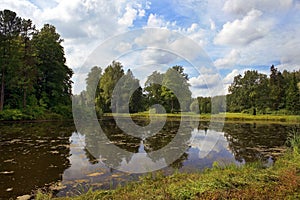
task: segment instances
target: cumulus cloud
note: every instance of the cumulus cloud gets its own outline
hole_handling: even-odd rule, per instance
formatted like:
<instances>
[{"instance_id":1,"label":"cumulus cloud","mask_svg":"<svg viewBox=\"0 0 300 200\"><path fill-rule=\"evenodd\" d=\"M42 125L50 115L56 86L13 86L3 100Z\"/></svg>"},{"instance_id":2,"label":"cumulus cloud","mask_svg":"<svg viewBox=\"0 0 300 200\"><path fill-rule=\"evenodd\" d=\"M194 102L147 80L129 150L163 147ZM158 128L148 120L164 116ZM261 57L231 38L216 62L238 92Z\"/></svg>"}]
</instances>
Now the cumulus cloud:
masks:
<instances>
[{"instance_id":1,"label":"cumulus cloud","mask_svg":"<svg viewBox=\"0 0 300 200\"><path fill-rule=\"evenodd\" d=\"M214 96L221 95L225 94L225 90L226 90L225 86L222 84L222 80L218 73L214 73L212 74L202 74L196 77L194 77L190 78L189 83L191 86L191 90L193 94L193 97L202 96Z\"/></svg>"},{"instance_id":2,"label":"cumulus cloud","mask_svg":"<svg viewBox=\"0 0 300 200\"><path fill-rule=\"evenodd\" d=\"M261 10L265 12L272 12L285 11L289 9L293 4L293 0L253 0L249 1L239 0L227 0L223 6L223 10L228 13L234 14L243 15L247 13L253 9L257 9Z\"/></svg>"},{"instance_id":3,"label":"cumulus cloud","mask_svg":"<svg viewBox=\"0 0 300 200\"><path fill-rule=\"evenodd\" d=\"M19 16L26 19L32 19L35 24L39 27L43 24L43 20L41 19L42 11L35 5L29 1L27 0L14 0L16 1L8 0L1 0L0 5L0 10L8 9L13 11L16 12L17 12L18 16Z\"/></svg>"},{"instance_id":4,"label":"cumulus cloud","mask_svg":"<svg viewBox=\"0 0 300 200\"><path fill-rule=\"evenodd\" d=\"M230 51L230 53L223 58L217 59L214 63L214 65L218 68L231 68L235 66L240 57L240 52L238 50L234 49Z\"/></svg>"},{"instance_id":5,"label":"cumulus cloud","mask_svg":"<svg viewBox=\"0 0 300 200\"><path fill-rule=\"evenodd\" d=\"M138 12L137 10L129 6L127 6L126 9L126 11L124 15L118 20L118 24L127 26L128 27L134 26L133 25L133 21L136 19Z\"/></svg>"},{"instance_id":6,"label":"cumulus cloud","mask_svg":"<svg viewBox=\"0 0 300 200\"><path fill-rule=\"evenodd\" d=\"M227 22L227 23L223 25L223 28L214 39L215 44L223 45L238 46L244 46L249 44L254 41L259 39L262 38L268 34L273 25L272 21L262 18L263 13L261 11L257 10L250 10L252 11L248 12L246 16L242 19L241 20L237 19L232 22Z\"/></svg>"},{"instance_id":7,"label":"cumulus cloud","mask_svg":"<svg viewBox=\"0 0 300 200\"><path fill-rule=\"evenodd\" d=\"M32 19L39 29L46 23L53 24L64 40L63 44L66 53L67 65L77 71L95 48L107 40L114 40L116 35L141 28L147 29L153 27L174 31L183 35L175 38L167 31L159 31L152 29L150 33L146 31L142 34L116 41L113 47L106 47L100 53L104 60L112 54L120 56L136 47L143 49L134 53L129 53L124 60L124 66L134 67L134 62L146 66L154 66L153 63L164 63L161 65L171 65L185 58L204 57L203 50L190 44L190 38L201 47L206 50L208 55L212 58L216 67L220 69L232 69L233 65L236 69L227 74L228 70L222 70L223 83L227 85L237 72L243 72L242 66L248 66L248 68L257 69L256 66L277 64L278 69L298 70L300 66L300 59L299 55L300 49L300 28L300 4L298 0L254 0L250 1L238 0L212 0L208 1L196 0L179 0L169 1L163 5L168 5L168 13L162 12L165 8L158 8L157 4L153 2L153 8L149 0L124 0L118 1L96 0L76 0L72 1L62 0L50 0L46 1L34 0L0 0L0 10L9 9L15 11L20 17ZM200 73L205 76L206 82L201 81L196 73L191 80L193 93L204 95L208 93L205 85L213 86L214 78L213 74L214 68L206 67ZM82 77L83 73L87 73L92 65L88 66L75 76ZM209 65L198 62L197 66L207 66ZM165 47L169 52L164 51Z\"/></svg>"},{"instance_id":8,"label":"cumulus cloud","mask_svg":"<svg viewBox=\"0 0 300 200\"><path fill-rule=\"evenodd\" d=\"M148 18L147 25L146 27L149 28L172 28L176 27L176 23L175 21L173 22L169 21L164 19L164 17L156 14L153 14L151 13Z\"/></svg>"},{"instance_id":9,"label":"cumulus cloud","mask_svg":"<svg viewBox=\"0 0 300 200\"><path fill-rule=\"evenodd\" d=\"M243 75L243 72L242 71L237 69L234 69L228 74L227 75L223 80L223 83L226 84L231 84L233 81L235 76L239 75L239 74Z\"/></svg>"}]
</instances>

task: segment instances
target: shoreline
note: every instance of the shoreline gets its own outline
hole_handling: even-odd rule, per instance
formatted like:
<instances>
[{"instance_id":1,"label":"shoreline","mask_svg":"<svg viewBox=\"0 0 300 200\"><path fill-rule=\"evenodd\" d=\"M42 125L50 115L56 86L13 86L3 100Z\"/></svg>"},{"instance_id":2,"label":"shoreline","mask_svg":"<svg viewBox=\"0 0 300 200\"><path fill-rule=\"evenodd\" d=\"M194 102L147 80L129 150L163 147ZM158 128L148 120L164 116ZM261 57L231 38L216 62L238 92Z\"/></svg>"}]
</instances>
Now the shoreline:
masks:
<instances>
[{"instance_id":1,"label":"shoreline","mask_svg":"<svg viewBox=\"0 0 300 200\"><path fill-rule=\"evenodd\" d=\"M120 186L115 189L107 190L94 190L91 188L85 193L76 196L56 197L51 194L39 191L36 195L37 200L55 199L60 200L102 199L193 199L259 199L268 199L272 193L272 198L280 199L288 197L294 199L300 197L300 176L299 172L300 164L300 158L299 149L292 147L286 152L278 158L272 166L268 167L259 162L246 164L241 166L233 165L225 165L221 163L215 162L211 168L208 168L201 172L187 173L177 172L171 175L167 176L159 172L149 173L141 178L139 181L128 182L125 186Z\"/></svg>"}]
</instances>

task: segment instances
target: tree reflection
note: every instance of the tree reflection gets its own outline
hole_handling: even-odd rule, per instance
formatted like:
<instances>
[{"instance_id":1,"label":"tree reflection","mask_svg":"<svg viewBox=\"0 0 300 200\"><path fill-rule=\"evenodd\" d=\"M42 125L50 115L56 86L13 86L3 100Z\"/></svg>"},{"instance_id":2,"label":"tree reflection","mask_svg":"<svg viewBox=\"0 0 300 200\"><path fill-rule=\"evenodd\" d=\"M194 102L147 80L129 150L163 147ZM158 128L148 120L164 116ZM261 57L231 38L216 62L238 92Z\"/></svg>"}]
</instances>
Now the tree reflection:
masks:
<instances>
[{"instance_id":1,"label":"tree reflection","mask_svg":"<svg viewBox=\"0 0 300 200\"><path fill-rule=\"evenodd\" d=\"M259 160L266 162L271 157L273 153L278 153L279 150L278 147L282 147L285 143L287 136L288 131L288 127L278 124L267 124L245 123L226 123L223 130L224 132L224 136L226 137L229 144L229 148L233 153L237 161L242 162L251 162Z\"/></svg>"},{"instance_id":2,"label":"tree reflection","mask_svg":"<svg viewBox=\"0 0 300 200\"><path fill-rule=\"evenodd\" d=\"M119 129L116 123L113 119L108 120L103 120L99 122L104 134L99 134L94 127L85 125L84 128L86 147L88 151L88 156L89 160L95 160L92 158L98 158L104 162L108 167L121 168L126 162L129 167L131 162L140 160L142 162L150 158L152 163L162 163L163 161L171 165L175 161L174 166L182 166L185 159L188 157L186 151L188 149L191 136L192 129L190 126L190 122L186 122L184 125L180 126L180 121L167 121L163 129L154 135L143 140L125 133ZM146 125L150 122L139 120L135 122L142 127ZM176 160L172 157L164 156L164 154L169 155L173 153L178 156L180 153L179 159ZM163 151L157 152L169 144L174 141L173 148L165 148ZM179 139L175 137L177 133L180 135Z\"/></svg>"},{"instance_id":3,"label":"tree reflection","mask_svg":"<svg viewBox=\"0 0 300 200\"><path fill-rule=\"evenodd\" d=\"M70 162L68 158L70 154L70 143L69 138L75 129L74 125L71 123L63 123L59 122L53 123L48 122L44 123L18 123L10 124L0 123L0 132L1 136L0 141L1 146L0 151L0 172L8 171L13 173L10 175L6 175L0 174L0 198L14 198L17 196L31 193L33 189L41 188L42 187L53 182L61 181L63 172L70 166ZM11 193L6 192L6 188L14 188Z\"/></svg>"}]
</instances>

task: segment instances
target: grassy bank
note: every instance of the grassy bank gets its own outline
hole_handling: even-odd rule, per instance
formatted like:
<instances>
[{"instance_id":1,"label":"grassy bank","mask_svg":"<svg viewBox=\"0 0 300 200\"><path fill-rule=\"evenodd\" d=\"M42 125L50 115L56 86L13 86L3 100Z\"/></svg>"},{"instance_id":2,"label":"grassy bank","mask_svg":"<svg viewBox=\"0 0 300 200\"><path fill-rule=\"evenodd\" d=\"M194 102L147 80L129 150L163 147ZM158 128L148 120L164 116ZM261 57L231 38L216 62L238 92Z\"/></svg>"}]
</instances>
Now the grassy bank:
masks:
<instances>
[{"instance_id":1,"label":"grassy bank","mask_svg":"<svg viewBox=\"0 0 300 200\"><path fill-rule=\"evenodd\" d=\"M161 174L157 173L155 175L151 174L141 178L139 182L133 182L123 187L120 187L114 190L106 190L90 191L80 196L72 197L57 198L57 200L61 200L102 199L124 199L128 200L141 199L271 199L300 199L300 136L292 136L290 142L292 147L287 151L285 155L279 158L274 165L268 168L259 163L251 164L247 164L243 166L230 165L224 167L217 163L215 163L212 169L208 169L201 173L177 173L170 176L165 176ZM36 197L40 200L51 199L51 195L46 195L39 192Z\"/></svg>"},{"instance_id":2,"label":"grassy bank","mask_svg":"<svg viewBox=\"0 0 300 200\"><path fill-rule=\"evenodd\" d=\"M184 119L191 120L195 119L206 120L220 121L225 119L227 121L234 121L238 122L239 121L243 122L252 121L257 121L278 122L287 122L296 123L300 122L300 115L274 115L270 114L258 115L254 115L243 113L231 113L209 114L198 114L186 112L187 113L178 113L156 114L151 114L155 117L167 117L170 119L180 119L181 117ZM141 113L136 113L128 115L129 114L118 114L118 116L123 117L128 117L130 116L134 118L148 118L149 116L149 112L143 112ZM104 115L105 116L112 116L111 112Z\"/></svg>"}]
</instances>

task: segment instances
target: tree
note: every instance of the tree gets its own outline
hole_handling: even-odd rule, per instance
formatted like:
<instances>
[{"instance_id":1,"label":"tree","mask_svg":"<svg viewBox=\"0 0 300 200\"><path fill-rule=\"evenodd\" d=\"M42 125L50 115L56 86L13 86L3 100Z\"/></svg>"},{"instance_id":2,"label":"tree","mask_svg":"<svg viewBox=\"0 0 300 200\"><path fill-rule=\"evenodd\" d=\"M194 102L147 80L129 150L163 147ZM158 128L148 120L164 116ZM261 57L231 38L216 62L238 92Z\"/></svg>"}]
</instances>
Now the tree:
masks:
<instances>
[{"instance_id":1,"label":"tree","mask_svg":"<svg viewBox=\"0 0 300 200\"><path fill-rule=\"evenodd\" d=\"M162 95L167 103L167 105L171 106L170 108L170 112L173 112L180 109L183 111L187 111L189 110L189 106L191 102L191 91L189 90L188 77L185 73L183 73L184 70L182 66L175 66L169 69L168 69L164 76L162 81L163 85L162 90Z\"/></svg>"},{"instance_id":2,"label":"tree","mask_svg":"<svg viewBox=\"0 0 300 200\"><path fill-rule=\"evenodd\" d=\"M31 20L27 20L23 19L22 21L21 32L21 37L22 46L21 44L22 59L22 63L20 69L18 70L20 74L18 84L23 91L23 109L26 109L27 103L28 94L29 94L34 91L34 84L37 80L36 79L37 74L36 65L38 64L37 51L34 47L31 40L32 37L36 32L35 26L33 25Z\"/></svg>"},{"instance_id":3,"label":"tree","mask_svg":"<svg viewBox=\"0 0 300 200\"><path fill-rule=\"evenodd\" d=\"M10 69L11 68L13 67L15 62L16 62L16 57L14 57L18 54L15 54L17 50L15 41L19 35L21 28L21 18L17 16L15 12L9 10L0 11L0 66L1 83L0 98L0 111L2 111L4 106L5 95L5 91L6 75Z\"/></svg>"},{"instance_id":4,"label":"tree","mask_svg":"<svg viewBox=\"0 0 300 200\"><path fill-rule=\"evenodd\" d=\"M199 106L199 104L198 99L194 99L190 105L190 111L195 113L198 114L200 113Z\"/></svg>"},{"instance_id":5,"label":"tree","mask_svg":"<svg viewBox=\"0 0 300 200\"><path fill-rule=\"evenodd\" d=\"M211 97L199 97L197 98L199 106L199 110L200 114L207 113L211 113Z\"/></svg>"},{"instance_id":6,"label":"tree","mask_svg":"<svg viewBox=\"0 0 300 200\"><path fill-rule=\"evenodd\" d=\"M71 78L73 74L73 71L65 65L66 60L64 53L64 49L61 44L63 41L60 37L60 35L56 32L56 28L52 25L46 24L38 33L34 35L32 40L34 46L38 52L38 58L40 61L37 67L37 73L36 96L40 103L46 103L48 108L55 107L61 105L70 105L71 99L71 85L72 83Z\"/></svg>"},{"instance_id":7,"label":"tree","mask_svg":"<svg viewBox=\"0 0 300 200\"><path fill-rule=\"evenodd\" d=\"M258 72L254 70L253 71L249 70L244 73L244 76L238 75L234 78L234 82L230 85L229 90L230 94L228 106L230 107L231 111L238 111L240 112L244 110L252 108L252 114L256 115L256 111L257 107L259 108L263 108L265 103L264 99L266 99L268 95L267 82L267 76Z\"/></svg>"},{"instance_id":8,"label":"tree","mask_svg":"<svg viewBox=\"0 0 300 200\"><path fill-rule=\"evenodd\" d=\"M118 82L118 86L117 86L113 89L115 90L113 94L114 94L112 104L116 110L115 111L119 113L129 112L132 113L136 112L141 111L142 103L142 90L139 83L139 80L135 78L131 70L129 68L127 72Z\"/></svg>"},{"instance_id":9,"label":"tree","mask_svg":"<svg viewBox=\"0 0 300 200\"><path fill-rule=\"evenodd\" d=\"M148 107L151 105L157 104L161 104L163 103L162 92L162 85L163 77L164 75L156 71L155 71L149 76L148 76L147 80L145 83L144 91L146 92L146 96Z\"/></svg>"},{"instance_id":10,"label":"tree","mask_svg":"<svg viewBox=\"0 0 300 200\"><path fill-rule=\"evenodd\" d=\"M289 86L286 92L286 108L290 111L295 114L299 114L300 112L300 93L298 88L297 85L296 76L294 71L292 78L289 83Z\"/></svg>"},{"instance_id":11,"label":"tree","mask_svg":"<svg viewBox=\"0 0 300 200\"><path fill-rule=\"evenodd\" d=\"M284 108L285 100L285 90L284 86L285 86L284 78L280 71L279 71L272 65L270 69L271 72L269 81L270 93L270 105L269 105L272 110L278 110Z\"/></svg>"},{"instance_id":12,"label":"tree","mask_svg":"<svg viewBox=\"0 0 300 200\"><path fill-rule=\"evenodd\" d=\"M86 79L86 88L87 104L90 105L94 105L95 103L95 96L99 93L98 89L99 82L101 78L102 74L102 68L100 67L94 66L88 74L87 78Z\"/></svg>"},{"instance_id":13,"label":"tree","mask_svg":"<svg viewBox=\"0 0 300 200\"><path fill-rule=\"evenodd\" d=\"M103 112L111 112L112 108L111 107L111 102L113 91L116 85L119 80L124 74L123 65L119 62L113 61L107 68L106 67L99 83L99 93L96 97L96 106L100 108L102 108Z\"/></svg>"}]
</instances>

